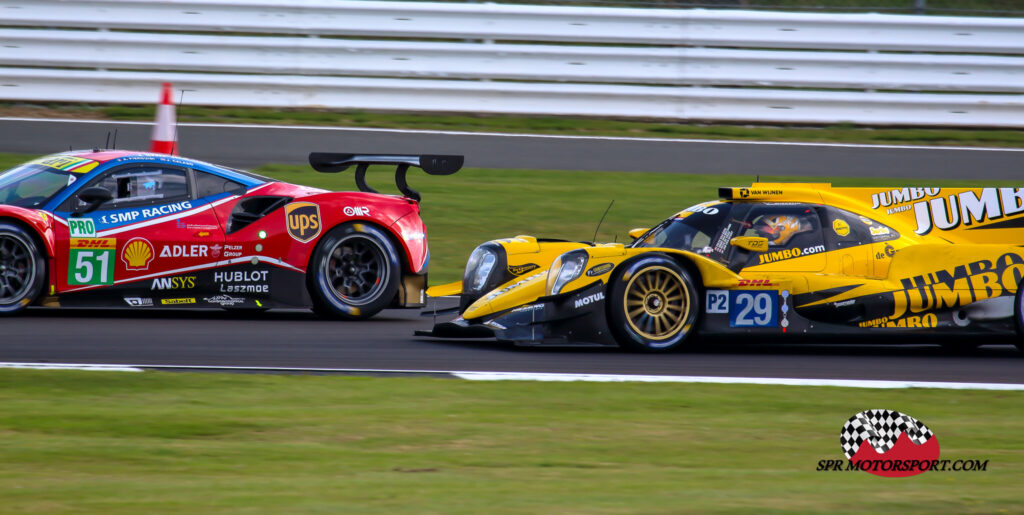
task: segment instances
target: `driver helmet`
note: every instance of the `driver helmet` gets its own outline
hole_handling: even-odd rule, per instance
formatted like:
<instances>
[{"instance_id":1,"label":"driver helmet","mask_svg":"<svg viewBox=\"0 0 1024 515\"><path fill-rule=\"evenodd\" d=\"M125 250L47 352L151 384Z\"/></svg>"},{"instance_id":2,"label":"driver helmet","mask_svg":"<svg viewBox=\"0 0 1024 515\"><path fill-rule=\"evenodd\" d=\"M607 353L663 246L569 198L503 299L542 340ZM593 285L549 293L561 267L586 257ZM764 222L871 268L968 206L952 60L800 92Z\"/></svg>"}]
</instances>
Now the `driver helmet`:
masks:
<instances>
[{"instance_id":1,"label":"driver helmet","mask_svg":"<svg viewBox=\"0 0 1024 515\"><path fill-rule=\"evenodd\" d=\"M781 246L786 245L795 234L811 230L811 224L806 218L787 214L764 215L753 227L757 234L768 239L770 245L777 246Z\"/></svg>"}]
</instances>

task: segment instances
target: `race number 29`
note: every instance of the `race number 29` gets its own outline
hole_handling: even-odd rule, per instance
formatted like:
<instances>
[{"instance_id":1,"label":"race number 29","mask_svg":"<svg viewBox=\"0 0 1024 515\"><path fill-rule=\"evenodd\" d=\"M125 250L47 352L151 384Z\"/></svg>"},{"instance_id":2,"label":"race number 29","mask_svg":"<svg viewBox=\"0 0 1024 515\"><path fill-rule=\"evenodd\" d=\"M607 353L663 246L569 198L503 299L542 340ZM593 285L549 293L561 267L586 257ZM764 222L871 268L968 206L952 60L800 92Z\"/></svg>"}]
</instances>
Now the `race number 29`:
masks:
<instances>
[{"instance_id":1,"label":"race number 29","mask_svg":"<svg viewBox=\"0 0 1024 515\"><path fill-rule=\"evenodd\" d=\"M112 285L114 281L114 274L116 239L108 238L90 238L88 239L72 239L69 252L68 273L68 285Z\"/></svg>"},{"instance_id":2,"label":"race number 29","mask_svg":"<svg viewBox=\"0 0 1024 515\"><path fill-rule=\"evenodd\" d=\"M779 300L778 293L774 291L742 290L731 291L730 306L730 327L776 327L778 323Z\"/></svg>"}]
</instances>

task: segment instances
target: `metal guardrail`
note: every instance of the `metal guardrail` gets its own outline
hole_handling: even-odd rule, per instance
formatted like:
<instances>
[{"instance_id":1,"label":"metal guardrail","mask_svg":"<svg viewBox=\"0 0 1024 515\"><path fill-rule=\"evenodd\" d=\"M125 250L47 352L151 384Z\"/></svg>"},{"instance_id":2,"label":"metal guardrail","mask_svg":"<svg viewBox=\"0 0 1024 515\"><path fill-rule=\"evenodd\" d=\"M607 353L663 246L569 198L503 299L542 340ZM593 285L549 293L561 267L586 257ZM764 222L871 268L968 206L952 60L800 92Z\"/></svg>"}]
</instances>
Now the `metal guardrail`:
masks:
<instances>
[{"instance_id":1,"label":"metal guardrail","mask_svg":"<svg viewBox=\"0 0 1024 515\"><path fill-rule=\"evenodd\" d=\"M269 0L192 0L0 1L0 100L149 103L156 83L168 80L189 91L189 104L554 114L783 123L837 123L1024 127L1024 19L969 18L863 14L830 14L359 1L295 0L284 5Z\"/></svg>"}]
</instances>

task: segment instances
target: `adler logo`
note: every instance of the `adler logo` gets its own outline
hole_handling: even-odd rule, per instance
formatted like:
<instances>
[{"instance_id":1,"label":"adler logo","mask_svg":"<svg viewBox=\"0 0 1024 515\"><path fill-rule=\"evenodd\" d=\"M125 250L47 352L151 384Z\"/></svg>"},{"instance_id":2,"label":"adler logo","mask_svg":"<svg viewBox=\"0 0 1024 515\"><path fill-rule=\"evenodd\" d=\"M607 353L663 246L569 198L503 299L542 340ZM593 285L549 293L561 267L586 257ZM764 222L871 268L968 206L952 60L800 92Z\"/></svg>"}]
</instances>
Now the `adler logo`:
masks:
<instances>
[{"instance_id":1,"label":"adler logo","mask_svg":"<svg viewBox=\"0 0 1024 515\"><path fill-rule=\"evenodd\" d=\"M576 300L575 299L574 306L577 309L586 306L598 301L605 299L603 292L598 292Z\"/></svg>"},{"instance_id":2,"label":"adler logo","mask_svg":"<svg viewBox=\"0 0 1024 515\"><path fill-rule=\"evenodd\" d=\"M285 213L287 224L287 231L292 238L303 243L307 243L317 237L321 231L321 220L319 206L315 204L307 202L294 202L285 206Z\"/></svg>"}]
</instances>

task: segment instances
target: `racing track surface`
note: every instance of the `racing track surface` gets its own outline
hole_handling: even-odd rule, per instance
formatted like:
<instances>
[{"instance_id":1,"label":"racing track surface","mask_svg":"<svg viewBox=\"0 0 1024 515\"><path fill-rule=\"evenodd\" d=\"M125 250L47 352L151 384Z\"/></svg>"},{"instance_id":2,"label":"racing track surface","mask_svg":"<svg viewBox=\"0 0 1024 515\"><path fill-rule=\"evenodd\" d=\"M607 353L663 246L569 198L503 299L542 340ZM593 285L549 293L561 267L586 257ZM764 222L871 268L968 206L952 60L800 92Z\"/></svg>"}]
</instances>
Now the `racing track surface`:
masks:
<instances>
[{"instance_id":1,"label":"racing track surface","mask_svg":"<svg viewBox=\"0 0 1024 515\"><path fill-rule=\"evenodd\" d=\"M710 342L691 352L662 355L629 354L613 349L520 349L488 342L436 341L411 336L415 329L429 329L432 322L413 311L386 311L369 322L324 322L305 312L272 312L261 314L198 312L63 311L34 309L21 317L0 320L0 362L31 362L484 371L596 373L1024 383L1024 354L1002 341L968 353L950 352L936 345L893 346L831 345L823 338L800 344L772 343ZM493 135L307 128L181 126L181 147L188 156L243 167L269 162L304 163L309 151L358 151L400 153L461 153L467 155L467 166L482 167L804 175L931 178L1018 178L1024 166L1024 150L919 149L915 148L611 139L520 137ZM150 123L77 123L0 119L0 152L43 153L105 144L107 131L118 130L119 148L148 148Z\"/></svg>"},{"instance_id":2,"label":"racing track surface","mask_svg":"<svg viewBox=\"0 0 1024 515\"><path fill-rule=\"evenodd\" d=\"M430 154L465 154L467 167L613 171L640 171L715 174L786 175L821 177L905 177L927 183L927 179L1018 179L1024 166L1024 149L980 149L822 144L535 136L330 128L182 124L179 128L180 149L183 155L216 163L245 168L268 163L305 164L310 151ZM108 132L118 131L117 148L149 149L151 123L0 119L0 152L45 154L70 148L80 149L105 145Z\"/></svg>"},{"instance_id":3,"label":"racing track surface","mask_svg":"<svg viewBox=\"0 0 1024 515\"><path fill-rule=\"evenodd\" d=\"M25 316L1 320L0 362L25 362L186 365L459 371L542 372L761 377L1024 383L1024 354L1009 345L989 345L972 352L951 352L937 345L826 345L822 339L800 344L776 343L708 342L689 352L654 355L626 353L613 348L521 348L485 341L436 340L411 336L415 329L430 329L432 319L419 316L417 310L388 310L366 322L325 321L302 311L272 311L267 313L175 311L62 311L41 308L29 310Z\"/></svg>"}]
</instances>

